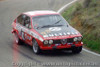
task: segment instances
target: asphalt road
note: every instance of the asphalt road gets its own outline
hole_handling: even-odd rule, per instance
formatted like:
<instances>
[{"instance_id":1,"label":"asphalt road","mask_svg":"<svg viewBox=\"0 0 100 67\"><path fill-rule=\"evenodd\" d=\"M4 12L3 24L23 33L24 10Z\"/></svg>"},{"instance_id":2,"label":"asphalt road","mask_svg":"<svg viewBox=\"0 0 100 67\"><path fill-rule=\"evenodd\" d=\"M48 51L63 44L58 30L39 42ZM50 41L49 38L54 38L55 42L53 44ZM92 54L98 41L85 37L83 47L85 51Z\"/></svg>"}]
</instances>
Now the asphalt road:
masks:
<instances>
[{"instance_id":1,"label":"asphalt road","mask_svg":"<svg viewBox=\"0 0 100 67\"><path fill-rule=\"evenodd\" d=\"M72 65L71 67L100 67L100 57L86 52L84 51L83 51L79 54L73 54L70 52L52 52L54 51L43 52L42 54L38 55L34 54L31 47L27 45L15 46L17 45L13 43L13 38L11 32L11 28L12 30L11 24L13 21L20 13L28 11L37 10L52 10L56 11L62 7L64 5L72 1L73 0L4 0L0 1L0 67L20 67L18 66L14 66L16 63L23 64L24 67L28 67L30 62L31 65L32 63L34 67L42 67L44 63L44 65L49 62L49 64L52 62L52 65L53 66L48 66L50 65L44 67L61 67L62 67L61 64L62 62L65 63L66 63L66 65L67 66L66 67L70 67L67 64L68 63L73 64L75 63L76 65ZM78 65L76 64L81 65L78 63L84 63L83 65L85 66L76 66ZM54 62L55 63L55 62L59 64L60 64L60 66L56 66L58 65L53 64ZM65 65L65 64L62 64L64 65ZM66 66L63 66L64 67L65 67ZM35 64L36 63L38 64ZM94 64L96 65L93 65ZM37 66L34 66L35 65ZM55 66L54 66L53 65L55 65Z\"/></svg>"}]
</instances>

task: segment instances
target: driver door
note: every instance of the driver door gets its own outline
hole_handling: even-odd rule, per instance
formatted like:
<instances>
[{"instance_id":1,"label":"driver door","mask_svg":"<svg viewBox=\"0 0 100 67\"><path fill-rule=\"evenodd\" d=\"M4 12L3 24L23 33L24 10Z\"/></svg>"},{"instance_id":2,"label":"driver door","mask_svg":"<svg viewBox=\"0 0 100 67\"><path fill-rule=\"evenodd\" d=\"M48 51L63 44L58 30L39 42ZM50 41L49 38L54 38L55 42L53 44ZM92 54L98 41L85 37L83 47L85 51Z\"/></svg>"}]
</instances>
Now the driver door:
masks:
<instances>
[{"instance_id":1,"label":"driver door","mask_svg":"<svg viewBox=\"0 0 100 67\"><path fill-rule=\"evenodd\" d=\"M25 30L24 34L25 38L25 40L28 44L32 44L32 36L30 35L31 27L31 20L29 16L26 16L24 23Z\"/></svg>"}]
</instances>

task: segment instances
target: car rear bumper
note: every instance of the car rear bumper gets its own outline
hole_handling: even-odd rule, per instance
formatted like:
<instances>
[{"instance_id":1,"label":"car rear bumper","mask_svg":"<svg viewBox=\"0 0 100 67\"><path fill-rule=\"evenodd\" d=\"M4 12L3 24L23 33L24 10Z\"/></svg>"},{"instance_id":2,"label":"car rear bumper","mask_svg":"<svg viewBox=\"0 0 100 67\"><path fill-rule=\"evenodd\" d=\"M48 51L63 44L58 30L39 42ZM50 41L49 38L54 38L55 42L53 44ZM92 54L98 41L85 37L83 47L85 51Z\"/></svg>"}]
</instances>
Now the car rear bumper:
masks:
<instances>
[{"instance_id":1,"label":"car rear bumper","mask_svg":"<svg viewBox=\"0 0 100 67\"><path fill-rule=\"evenodd\" d=\"M59 49L63 49L67 48L78 47L83 45L83 42L79 43L81 44L69 44L61 45L55 46L57 45L51 46L40 46L40 49L44 50L48 50Z\"/></svg>"}]
</instances>

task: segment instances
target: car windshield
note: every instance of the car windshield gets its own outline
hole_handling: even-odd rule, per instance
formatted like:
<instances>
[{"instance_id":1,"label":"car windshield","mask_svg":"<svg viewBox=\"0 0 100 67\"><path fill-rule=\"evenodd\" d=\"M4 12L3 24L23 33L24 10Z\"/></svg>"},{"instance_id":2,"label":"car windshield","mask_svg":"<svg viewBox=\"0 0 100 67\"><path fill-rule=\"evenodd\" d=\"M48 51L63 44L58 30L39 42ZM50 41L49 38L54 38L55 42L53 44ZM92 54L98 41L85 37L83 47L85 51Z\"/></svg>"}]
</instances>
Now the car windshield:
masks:
<instances>
[{"instance_id":1,"label":"car windshield","mask_svg":"<svg viewBox=\"0 0 100 67\"><path fill-rule=\"evenodd\" d=\"M36 29L37 28L50 27L55 26L53 27L57 26L61 26L68 25L68 24L65 19L61 18L63 17L59 15L43 15L41 16L37 16L32 18L33 20L33 25Z\"/></svg>"}]
</instances>

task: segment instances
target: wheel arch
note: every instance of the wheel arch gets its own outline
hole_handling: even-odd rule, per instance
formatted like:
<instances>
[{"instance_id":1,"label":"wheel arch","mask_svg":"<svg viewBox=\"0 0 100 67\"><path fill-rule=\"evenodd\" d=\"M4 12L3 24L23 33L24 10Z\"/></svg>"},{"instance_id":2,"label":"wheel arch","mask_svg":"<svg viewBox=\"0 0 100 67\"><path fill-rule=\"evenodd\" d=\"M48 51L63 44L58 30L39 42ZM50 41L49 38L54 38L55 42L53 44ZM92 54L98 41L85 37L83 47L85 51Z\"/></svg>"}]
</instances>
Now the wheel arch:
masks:
<instances>
[{"instance_id":1,"label":"wheel arch","mask_svg":"<svg viewBox=\"0 0 100 67\"><path fill-rule=\"evenodd\" d=\"M33 37L32 40L32 47L33 45L33 41L36 40L36 42L37 42L39 47L42 46L38 43L41 42L37 39Z\"/></svg>"}]
</instances>

